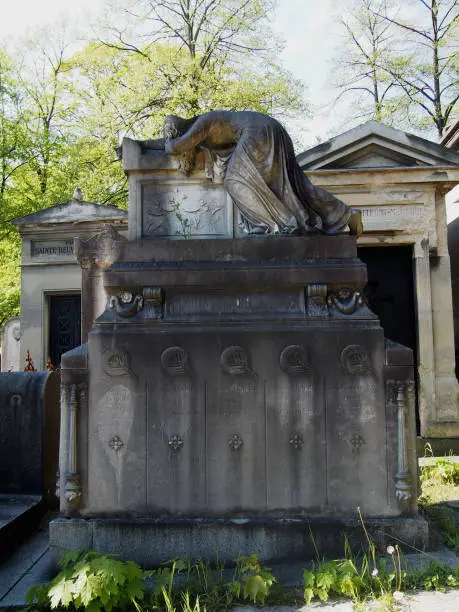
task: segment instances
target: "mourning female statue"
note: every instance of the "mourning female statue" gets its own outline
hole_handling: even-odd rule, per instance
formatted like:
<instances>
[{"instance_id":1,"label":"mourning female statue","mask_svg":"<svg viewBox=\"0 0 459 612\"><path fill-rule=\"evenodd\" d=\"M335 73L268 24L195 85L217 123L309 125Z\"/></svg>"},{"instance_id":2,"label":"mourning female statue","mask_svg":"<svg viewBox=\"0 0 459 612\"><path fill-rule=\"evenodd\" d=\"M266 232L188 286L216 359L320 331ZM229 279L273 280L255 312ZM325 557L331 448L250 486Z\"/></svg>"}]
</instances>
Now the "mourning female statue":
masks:
<instances>
[{"instance_id":1,"label":"mourning female statue","mask_svg":"<svg viewBox=\"0 0 459 612\"><path fill-rule=\"evenodd\" d=\"M291 139L281 124L267 115L250 111L212 111L188 120L175 116L166 116L164 125L165 149L169 154L180 156L183 171L187 173L191 170L196 150L202 148L213 161L214 179L222 177L225 188L245 219L245 231L252 233L305 233L316 231L330 235L340 233L348 226L352 234L359 235L362 231L361 212L351 208L324 189L313 185L297 164ZM148 140L140 144L148 147Z\"/></svg>"}]
</instances>

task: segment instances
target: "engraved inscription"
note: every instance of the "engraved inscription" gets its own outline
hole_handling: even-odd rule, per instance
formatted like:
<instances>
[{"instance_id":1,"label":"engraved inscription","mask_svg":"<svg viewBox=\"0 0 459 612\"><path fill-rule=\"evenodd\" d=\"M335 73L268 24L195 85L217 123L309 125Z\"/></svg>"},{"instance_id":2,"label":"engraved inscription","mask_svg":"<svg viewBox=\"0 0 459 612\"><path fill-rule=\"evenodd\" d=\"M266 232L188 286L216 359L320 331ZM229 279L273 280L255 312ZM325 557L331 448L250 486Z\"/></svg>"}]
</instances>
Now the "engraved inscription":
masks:
<instances>
[{"instance_id":1,"label":"engraved inscription","mask_svg":"<svg viewBox=\"0 0 459 612\"><path fill-rule=\"evenodd\" d=\"M225 389L222 391L228 391L238 393L250 393L255 392L257 388L255 384L251 383L243 384L245 383L232 383L227 390Z\"/></svg>"},{"instance_id":2,"label":"engraved inscription","mask_svg":"<svg viewBox=\"0 0 459 612\"><path fill-rule=\"evenodd\" d=\"M239 315L252 316L259 314L267 315L277 311L287 314L304 314L304 300L301 294L297 293L264 293L248 295L211 295L206 294L180 295L172 296L166 305L167 315L171 317L184 317L199 314L205 316L215 316L216 311L221 316Z\"/></svg>"},{"instance_id":3,"label":"engraved inscription","mask_svg":"<svg viewBox=\"0 0 459 612\"><path fill-rule=\"evenodd\" d=\"M386 205L382 206L360 207L363 223L366 230L379 229L383 230L386 229L401 228L422 222L425 214L423 205L408 204L399 206L390 206Z\"/></svg>"},{"instance_id":4,"label":"engraved inscription","mask_svg":"<svg viewBox=\"0 0 459 612\"><path fill-rule=\"evenodd\" d=\"M39 241L33 241L31 244L31 256L34 258L46 258L50 256L67 257L74 257L74 251L73 240L62 240L60 241L53 241L49 242Z\"/></svg>"}]
</instances>

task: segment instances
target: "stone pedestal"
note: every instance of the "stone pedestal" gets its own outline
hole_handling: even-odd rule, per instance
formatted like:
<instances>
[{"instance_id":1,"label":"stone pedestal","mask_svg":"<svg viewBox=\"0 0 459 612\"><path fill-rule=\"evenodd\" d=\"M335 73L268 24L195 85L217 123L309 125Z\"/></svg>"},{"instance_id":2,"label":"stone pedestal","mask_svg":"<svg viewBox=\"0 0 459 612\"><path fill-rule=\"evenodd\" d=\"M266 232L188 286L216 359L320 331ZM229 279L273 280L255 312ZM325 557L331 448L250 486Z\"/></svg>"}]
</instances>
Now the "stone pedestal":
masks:
<instances>
[{"instance_id":1,"label":"stone pedestal","mask_svg":"<svg viewBox=\"0 0 459 612\"><path fill-rule=\"evenodd\" d=\"M212 554L230 560L231 555L258 552L263 560L281 560L297 536L297 531L313 521L326 533L342 533L346 526L355 534L357 509L383 531L387 525L401 537L410 519L417 547L426 545L426 523L416 518L417 476L416 472L413 365L411 350L386 341L378 319L367 307L360 293L366 282L366 268L356 257L355 238L319 236L128 242L101 275L107 306L89 334L87 370L89 383L86 404L85 359L70 351L63 358L63 438L61 442L61 509L66 515L81 517L52 524L51 544L58 552L85 543L153 564L177 555L208 556L209 549L199 535L205 525L214 534ZM97 261L98 241L84 247L85 260ZM295 547L297 558L310 554L304 538ZM64 496L67 489L77 483L77 494ZM150 545L139 549L133 544L140 539Z\"/></svg>"}]
</instances>

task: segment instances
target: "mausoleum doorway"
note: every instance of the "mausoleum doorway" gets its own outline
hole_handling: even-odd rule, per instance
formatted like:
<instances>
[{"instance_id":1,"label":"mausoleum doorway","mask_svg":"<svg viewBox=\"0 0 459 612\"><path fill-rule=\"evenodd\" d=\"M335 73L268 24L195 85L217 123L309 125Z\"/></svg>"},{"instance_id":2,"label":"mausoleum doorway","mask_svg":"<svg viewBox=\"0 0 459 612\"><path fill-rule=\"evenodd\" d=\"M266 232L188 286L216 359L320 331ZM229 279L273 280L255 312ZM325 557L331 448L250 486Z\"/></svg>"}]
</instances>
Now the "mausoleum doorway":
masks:
<instances>
[{"instance_id":1,"label":"mausoleum doorway","mask_svg":"<svg viewBox=\"0 0 459 612\"><path fill-rule=\"evenodd\" d=\"M416 355L417 346L415 305L413 275L413 250L411 244L402 246L366 247L358 247L358 257L367 265L368 283L365 289L365 294L370 307L379 317L387 338L411 348Z\"/></svg>"},{"instance_id":2,"label":"mausoleum doorway","mask_svg":"<svg viewBox=\"0 0 459 612\"><path fill-rule=\"evenodd\" d=\"M48 296L49 302L49 357L54 367L59 367L62 354L80 345L81 341L81 294L67 294L65 295L53 294Z\"/></svg>"}]
</instances>

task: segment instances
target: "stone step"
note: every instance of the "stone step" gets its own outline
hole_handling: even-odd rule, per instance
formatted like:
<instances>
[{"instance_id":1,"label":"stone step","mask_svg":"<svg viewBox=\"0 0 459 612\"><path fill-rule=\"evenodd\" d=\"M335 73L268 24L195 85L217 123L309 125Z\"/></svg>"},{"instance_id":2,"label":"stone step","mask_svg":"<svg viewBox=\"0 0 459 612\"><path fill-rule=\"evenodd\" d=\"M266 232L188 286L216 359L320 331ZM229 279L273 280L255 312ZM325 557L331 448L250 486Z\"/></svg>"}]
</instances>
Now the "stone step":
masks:
<instances>
[{"instance_id":1,"label":"stone step","mask_svg":"<svg viewBox=\"0 0 459 612\"><path fill-rule=\"evenodd\" d=\"M0 561L3 561L19 543L33 532L37 527L45 511L44 503L40 495L12 494L0 494Z\"/></svg>"}]
</instances>

